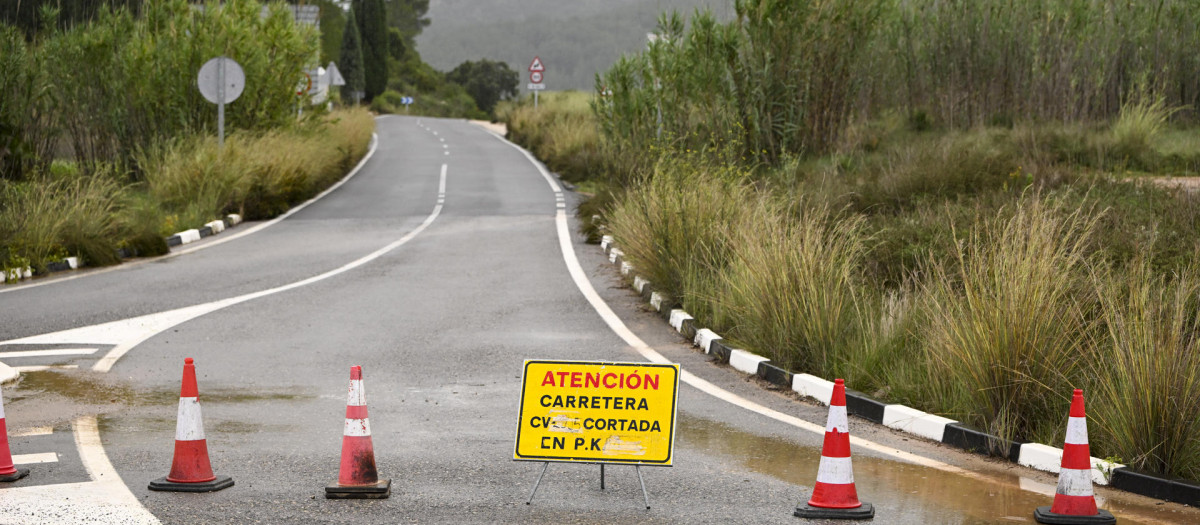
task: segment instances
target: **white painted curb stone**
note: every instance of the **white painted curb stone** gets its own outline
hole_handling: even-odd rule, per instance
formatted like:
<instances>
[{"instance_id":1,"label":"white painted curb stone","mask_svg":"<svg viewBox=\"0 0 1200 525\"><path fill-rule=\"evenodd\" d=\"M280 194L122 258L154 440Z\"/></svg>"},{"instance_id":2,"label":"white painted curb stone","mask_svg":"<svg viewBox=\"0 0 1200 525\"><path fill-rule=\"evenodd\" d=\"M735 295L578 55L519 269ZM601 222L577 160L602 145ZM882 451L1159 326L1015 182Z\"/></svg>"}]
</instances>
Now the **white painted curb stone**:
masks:
<instances>
[{"instance_id":1,"label":"white painted curb stone","mask_svg":"<svg viewBox=\"0 0 1200 525\"><path fill-rule=\"evenodd\" d=\"M602 250L607 251L609 246L611 246L613 242L613 237L609 235L604 235L602 239L600 246L601 246Z\"/></svg>"},{"instance_id":2,"label":"white painted curb stone","mask_svg":"<svg viewBox=\"0 0 1200 525\"><path fill-rule=\"evenodd\" d=\"M682 325L684 321L694 319L692 316L681 309L672 309L670 316L670 325L678 331L682 332Z\"/></svg>"},{"instance_id":3,"label":"white painted curb stone","mask_svg":"<svg viewBox=\"0 0 1200 525\"><path fill-rule=\"evenodd\" d=\"M643 293L644 287L650 283L648 281L639 276L635 276L634 282L634 286L635 290L639 293Z\"/></svg>"},{"instance_id":4,"label":"white painted curb stone","mask_svg":"<svg viewBox=\"0 0 1200 525\"><path fill-rule=\"evenodd\" d=\"M616 263L618 257L624 256L624 252L614 247L609 253L609 259L611 263Z\"/></svg>"},{"instance_id":5,"label":"white painted curb stone","mask_svg":"<svg viewBox=\"0 0 1200 525\"><path fill-rule=\"evenodd\" d=\"M884 410L883 422L885 426L910 433L940 442L942 441L946 425L958 422L947 418L930 414L902 405L887 405Z\"/></svg>"},{"instance_id":6,"label":"white painted curb stone","mask_svg":"<svg viewBox=\"0 0 1200 525\"><path fill-rule=\"evenodd\" d=\"M79 267L78 258L76 257L68 257L64 259L66 263L67 262L70 269L76 269Z\"/></svg>"},{"instance_id":7,"label":"white painted curb stone","mask_svg":"<svg viewBox=\"0 0 1200 525\"><path fill-rule=\"evenodd\" d=\"M226 218L232 225L236 225L240 224L243 220L241 216L237 214L229 214Z\"/></svg>"},{"instance_id":8,"label":"white painted curb stone","mask_svg":"<svg viewBox=\"0 0 1200 525\"><path fill-rule=\"evenodd\" d=\"M650 302L651 306L657 311L662 311L662 304L664 299L663 295L657 292L652 292Z\"/></svg>"},{"instance_id":9,"label":"white painted curb stone","mask_svg":"<svg viewBox=\"0 0 1200 525\"><path fill-rule=\"evenodd\" d=\"M825 405L829 404L831 400L834 383L809 374L794 374L792 389L801 395L813 398Z\"/></svg>"},{"instance_id":10,"label":"white painted curb stone","mask_svg":"<svg viewBox=\"0 0 1200 525\"><path fill-rule=\"evenodd\" d=\"M621 266L621 274L626 276L633 272L633 267L630 263L622 261Z\"/></svg>"},{"instance_id":11,"label":"white painted curb stone","mask_svg":"<svg viewBox=\"0 0 1200 525\"><path fill-rule=\"evenodd\" d=\"M217 220L205 224L205 226L209 227L214 234L220 233L224 231L225 227L223 221Z\"/></svg>"},{"instance_id":12,"label":"white painted curb stone","mask_svg":"<svg viewBox=\"0 0 1200 525\"><path fill-rule=\"evenodd\" d=\"M730 356L729 363L735 369L748 374L757 374L758 368L758 364L769 359L740 349L733 349Z\"/></svg>"},{"instance_id":13,"label":"white painted curb stone","mask_svg":"<svg viewBox=\"0 0 1200 525\"><path fill-rule=\"evenodd\" d=\"M711 353L711 346L712 342L724 339L708 328L704 328L697 331L694 340L695 345L704 350L706 354Z\"/></svg>"},{"instance_id":14,"label":"white painted curb stone","mask_svg":"<svg viewBox=\"0 0 1200 525\"><path fill-rule=\"evenodd\" d=\"M200 240L200 235L198 229L191 229L183 231L176 233L180 238L182 244L188 244Z\"/></svg>"},{"instance_id":15,"label":"white painted curb stone","mask_svg":"<svg viewBox=\"0 0 1200 525\"><path fill-rule=\"evenodd\" d=\"M1021 445L1018 464L1047 472L1060 473L1063 450L1059 448L1037 443L1026 443ZM1101 470L1110 470L1124 465L1109 462L1091 456L1090 463L1092 467L1091 476L1093 483L1100 485L1107 485L1108 481Z\"/></svg>"}]
</instances>

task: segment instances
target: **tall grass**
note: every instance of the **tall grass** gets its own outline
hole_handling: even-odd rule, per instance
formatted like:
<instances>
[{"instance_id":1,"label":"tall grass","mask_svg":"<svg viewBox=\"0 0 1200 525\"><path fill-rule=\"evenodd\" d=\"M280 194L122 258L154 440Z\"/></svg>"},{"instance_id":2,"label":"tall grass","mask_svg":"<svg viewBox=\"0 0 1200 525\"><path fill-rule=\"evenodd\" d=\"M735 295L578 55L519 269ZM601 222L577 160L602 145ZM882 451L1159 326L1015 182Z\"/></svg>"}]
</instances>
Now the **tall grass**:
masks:
<instances>
[{"instance_id":1,"label":"tall grass","mask_svg":"<svg viewBox=\"0 0 1200 525\"><path fill-rule=\"evenodd\" d=\"M1106 330L1098 334L1094 345L1102 352L1091 363L1091 374L1095 379L1089 414L1101 424L1092 426L1100 449L1117 456L1134 468L1154 472L1168 472L1190 479L1200 479L1200 400L1200 293L1200 277L1193 269L1174 276L1156 276L1147 264L1140 263L1123 272L1104 270L1095 272L1096 290Z\"/></svg>"},{"instance_id":2,"label":"tall grass","mask_svg":"<svg viewBox=\"0 0 1200 525\"><path fill-rule=\"evenodd\" d=\"M1081 211L1064 210L1061 205L1032 197L1020 203L1012 216L984 222L972 232L960 250L957 275L936 264L925 284L928 326L924 327L922 337L934 377L958 385L962 398L942 400L968 421L1007 439L1049 439L1054 435L1039 426L1045 417L1053 420L1062 399L1061 391L1079 377L1078 368L1087 349L1085 342L1089 328L1086 315L1087 297L1078 278L1087 263L1086 240L1095 228L1095 220Z\"/></svg>"},{"instance_id":3,"label":"tall grass","mask_svg":"<svg viewBox=\"0 0 1200 525\"><path fill-rule=\"evenodd\" d=\"M285 211L289 206L312 196L342 176L365 154L375 124L371 116L364 108L336 112L310 130L300 129L267 132L262 134L240 133L229 137L222 151L213 137L196 137L168 142L146 151L139 159L145 173L147 190L169 215L165 228L167 234L175 229L195 227L228 213L239 213L250 219L269 218Z\"/></svg>"}]
</instances>

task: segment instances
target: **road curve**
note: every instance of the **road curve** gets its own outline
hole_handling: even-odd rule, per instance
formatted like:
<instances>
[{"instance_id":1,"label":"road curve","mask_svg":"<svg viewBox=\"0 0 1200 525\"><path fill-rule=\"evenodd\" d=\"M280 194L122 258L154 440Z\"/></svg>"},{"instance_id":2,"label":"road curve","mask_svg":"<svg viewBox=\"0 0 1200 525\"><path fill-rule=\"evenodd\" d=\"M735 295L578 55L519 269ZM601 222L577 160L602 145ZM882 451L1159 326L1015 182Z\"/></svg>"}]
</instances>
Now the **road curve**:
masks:
<instances>
[{"instance_id":1,"label":"road curve","mask_svg":"<svg viewBox=\"0 0 1200 525\"><path fill-rule=\"evenodd\" d=\"M47 436L13 437L13 447L62 449L58 462L37 469L28 483L65 484L87 473L79 453L63 442L77 413L57 419L43 407L98 413L103 449L132 497L163 523L542 522L795 523L791 510L812 489L822 436L727 401L731 397L823 427L826 410L767 389L696 352L625 289L598 249L561 226L575 203L575 195L556 191L524 153L476 126L460 121L392 117L378 121L379 150L358 175L343 187L272 228L198 252L49 286L0 295L0 342L203 305L220 305L151 336L125 353L104 377L86 372L108 348L54 362L80 365L80 371L28 373L8 411L10 428L41 416L55 431ZM644 510L636 474L630 467L611 467L602 492L596 466L552 464L532 506L524 504L541 465L511 461L522 360L529 358L640 361L646 356L599 314L571 274L570 256L578 260L576 272L635 338L716 391L681 385L674 468L643 469L653 509ZM878 446L854 449L858 494L875 505L878 523L986 523L1028 519L1035 506L1049 504L1054 477L985 460L852 419L850 432ZM182 358L195 357L210 455L216 472L234 477L235 487L206 495L150 492L145 485L170 467ZM349 366L362 365L379 473L394 480L392 498L379 501L329 501L321 492L337 475ZM1128 523L1187 522L1198 518L1194 510L1103 490L1106 505ZM898 449L970 475L896 460Z\"/></svg>"}]
</instances>

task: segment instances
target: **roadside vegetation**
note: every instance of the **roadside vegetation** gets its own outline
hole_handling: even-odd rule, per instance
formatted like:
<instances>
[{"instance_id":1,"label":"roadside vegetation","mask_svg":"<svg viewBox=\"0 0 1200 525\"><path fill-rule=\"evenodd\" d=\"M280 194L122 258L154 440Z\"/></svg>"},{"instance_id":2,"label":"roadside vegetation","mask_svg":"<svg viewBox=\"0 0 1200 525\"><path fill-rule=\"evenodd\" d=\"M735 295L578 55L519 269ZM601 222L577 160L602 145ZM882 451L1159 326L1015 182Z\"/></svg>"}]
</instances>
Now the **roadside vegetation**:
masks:
<instances>
[{"instance_id":1,"label":"roadside vegetation","mask_svg":"<svg viewBox=\"0 0 1200 525\"><path fill-rule=\"evenodd\" d=\"M317 54L317 32L294 23L287 7L274 3L264 17L262 4L252 1L210 3L198 11L183 0L137 1L136 9L96 7L87 15L60 21L58 9L43 7L41 30L0 25L0 130L0 268L32 268L35 274L45 273L49 264L71 255L92 266L118 263L120 248L143 256L166 253L165 236L236 213L251 219L269 218L310 197L343 176L366 152L375 123L366 110L311 107L295 96L295 81ZM216 107L203 99L195 86L196 73L206 60L222 54L236 58L246 73L246 89L239 99L226 106L226 141L223 149L216 144Z\"/></svg>"},{"instance_id":2,"label":"roadside vegetation","mask_svg":"<svg viewBox=\"0 0 1200 525\"><path fill-rule=\"evenodd\" d=\"M596 92L547 95L536 112L526 103L500 106L511 136L596 198L579 209L586 226L595 213L640 273L675 298L705 326L798 372L845 379L858 390L959 420L1005 438L1061 444L1071 388L1087 391L1093 455L1115 458L1137 470L1200 481L1200 317L1196 260L1200 252L1200 210L1195 194L1176 185L1200 174L1200 55L1200 14L1186 1L1116 4L1057 0L1002 4L933 1L811 2L735 1L737 20L725 24L704 13L662 16L656 41L597 77Z\"/></svg>"}]
</instances>

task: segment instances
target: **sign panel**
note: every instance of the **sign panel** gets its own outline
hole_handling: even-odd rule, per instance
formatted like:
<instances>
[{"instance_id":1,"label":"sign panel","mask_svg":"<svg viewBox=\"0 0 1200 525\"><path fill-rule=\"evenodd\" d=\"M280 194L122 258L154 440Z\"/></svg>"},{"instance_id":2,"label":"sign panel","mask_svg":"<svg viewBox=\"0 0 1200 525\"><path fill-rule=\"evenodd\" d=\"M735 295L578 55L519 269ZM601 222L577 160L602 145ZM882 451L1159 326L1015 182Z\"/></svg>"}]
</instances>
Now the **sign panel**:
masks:
<instances>
[{"instance_id":1,"label":"sign panel","mask_svg":"<svg viewBox=\"0 0 1200 525\"><path fill-rule=\"evenodd\" d=\"M545 90L545 84L539 83L531 83L527 85L527 89L531 91L536 91Z\"/></svg>"},{"instance_id":2,"label":"sign panel","mask_svg":"<svg viewBox=\"0 0 1200 525\"><path fill-rule=\"evenodd\" d=\"M530 83L542 83L543 77L543 73L534 71L530 73Z\"/></svg>"},{"instance_id":3,"label":"sign panel","mask_svg":"<svg viewBox=\"0 0 1200 525\"><path fill-rule=\"evenodd\" d=\"M245 77L244 72L240 65L231 58L221 56L209 60L200 68L197 81L199 89L204 98L213 104L224 104L234 102L242 93L245 86Z\"/></svg>"},{"instance_id":4,"label":"sign panel","mask_svg":"<svg viewBox=\"0 0 1200 525\"><path fill-rule=\"evenodd\" d=\"M645 363L525 360L514 460L630 464L670 466L673 458L673 442L676 418L679 365Z\"/></svg>"},{"instance_id":5,"label":"sign panel","mask_svg":"<svg viewBox=\"0 0 1200 525\"><path fill-rule=\"evenodd\" d=\"M533 60L528 69L528 71L533 72L544 72L545 68L539 57L535 56Z\"/></svg>"}]
</instances>

